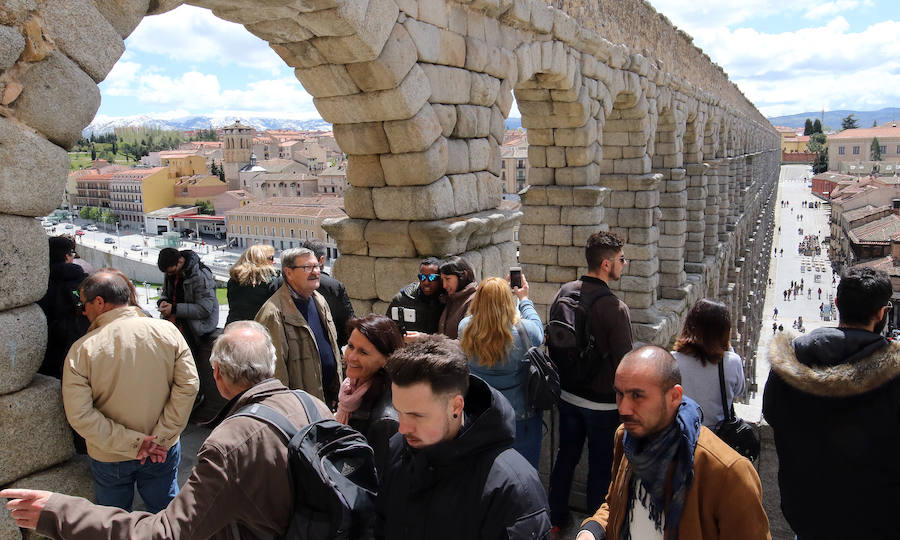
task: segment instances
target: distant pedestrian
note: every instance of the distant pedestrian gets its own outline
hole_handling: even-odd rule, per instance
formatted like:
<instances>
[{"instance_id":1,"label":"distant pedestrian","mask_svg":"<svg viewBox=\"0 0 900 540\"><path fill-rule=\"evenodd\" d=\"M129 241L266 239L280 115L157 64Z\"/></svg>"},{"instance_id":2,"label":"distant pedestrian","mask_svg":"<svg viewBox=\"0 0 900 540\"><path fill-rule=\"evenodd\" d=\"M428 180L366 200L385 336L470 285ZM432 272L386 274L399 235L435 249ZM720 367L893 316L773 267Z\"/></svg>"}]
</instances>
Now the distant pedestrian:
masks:
<instances>
[{"instance_id":1,"label":"distant pedestrian","mask_svg":"<svg viewBox=\"0 0 900 540\"><path fill-rule=\"evenodd\" d=\"M810 287L808 290L808 299L811 299L811 295L812 291Z\"/></svg>"},{"instance_id":2,"label":"distant pedestrian","mask_svg":"<svg viewBox=\"0 0 900 540\"><path fill-rule=\"evenodd\" d=\"M820 286L818 289L818 299L820 299L821 301L822 290Z\"/></svg>"},{"instance_id":3,"label":"distant pedestrian","mask_svg":"<svg viewBox=\"0 0 900 540\"><path fill-rule=\"evenodd\" d=\"M777 320L778 314L778 309L776 306L774 309L774 319Z\"/></svg>"},{"instance_id":4,"label":"distant pedestrian","mask_svg":"<svg viewBox=\"0 0 900 540\"><path fill-rule=\"evenodd\" d=\"M773 330L773 336L777 331L777 326L778 326L776 322L773 322L772 328Z\"/></svg>"}]
</instances>

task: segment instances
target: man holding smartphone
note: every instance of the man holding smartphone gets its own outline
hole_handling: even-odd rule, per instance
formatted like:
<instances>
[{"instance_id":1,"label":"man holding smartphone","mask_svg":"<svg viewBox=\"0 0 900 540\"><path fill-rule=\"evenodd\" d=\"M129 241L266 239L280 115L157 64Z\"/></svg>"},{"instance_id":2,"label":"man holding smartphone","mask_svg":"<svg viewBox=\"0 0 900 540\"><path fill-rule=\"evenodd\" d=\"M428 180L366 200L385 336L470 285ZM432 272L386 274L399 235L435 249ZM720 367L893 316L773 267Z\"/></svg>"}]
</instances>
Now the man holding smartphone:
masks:
<instances>
[{"instance_id":1,"label":"man holding smartphone","mask_svg":"<svg viewBox=\"0 0 900 540\"><path fill-rule=\"evenodd\" d=\"M388 308L386 315L396 322L407 339L414 339L420 334L432 334L437 332L438 324L444 306L440 301L440 296L443 290L438 269L441 261L434 257L430 257L423 260L420 264L417 281L410 283L394 296Z\"/></svg>"}]
</instances>

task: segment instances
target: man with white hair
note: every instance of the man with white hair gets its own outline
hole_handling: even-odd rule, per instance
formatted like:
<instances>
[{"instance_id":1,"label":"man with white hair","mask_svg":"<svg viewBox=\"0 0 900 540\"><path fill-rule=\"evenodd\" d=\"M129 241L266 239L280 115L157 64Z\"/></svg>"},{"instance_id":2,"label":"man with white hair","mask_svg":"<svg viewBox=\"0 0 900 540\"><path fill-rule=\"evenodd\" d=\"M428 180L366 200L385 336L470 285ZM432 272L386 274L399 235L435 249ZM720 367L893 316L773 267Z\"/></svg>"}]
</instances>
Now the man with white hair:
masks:
<instances>
[{"instance_id":1,"label":"man with white hair","mask_svg":"<svg viewBox=\"0 0 900 540\"><path fill-rule=\"evenodd\" d=\"M195 466L187 483L171 503L159 513L129 512L120 509L94 505L85 499L43 491L15 489L0 490L0 497L14 499L6 505L19 527L30 528L47 537L79 540L149 538L177 538L181 540L208 538L238 538L249 539L277 537L284 534L291 520L294 506L286 445L276 431L255 419L232 415L249 404L264 404L278 411L300 429L309 423L301 402L274 377L275 350L266 329L254 321L240 321L228 325L213 347L211 361L217 389L229 402L220 414L221 422L211 433L199 450ZM331 414L323 402L316 401L320 414L327 419Z\"/></svg>"},{"instance_id":2,"label":"man with white hair","mask_svg":"<svg viewBox=\"0 0 900 540\"><path fill-rule=\"evenodd\" d=\"M341 378L341 353L337 343L337 334L332 314L326 300L317 290L320 285L321 266L313 251L306 248L294 248L283 251L281 259L284 284L261 307L255 319L269 331L276 349L275 376L291 389L301 389L322 400L332 408L336 407Z\"/></svg>"}]
</instances>

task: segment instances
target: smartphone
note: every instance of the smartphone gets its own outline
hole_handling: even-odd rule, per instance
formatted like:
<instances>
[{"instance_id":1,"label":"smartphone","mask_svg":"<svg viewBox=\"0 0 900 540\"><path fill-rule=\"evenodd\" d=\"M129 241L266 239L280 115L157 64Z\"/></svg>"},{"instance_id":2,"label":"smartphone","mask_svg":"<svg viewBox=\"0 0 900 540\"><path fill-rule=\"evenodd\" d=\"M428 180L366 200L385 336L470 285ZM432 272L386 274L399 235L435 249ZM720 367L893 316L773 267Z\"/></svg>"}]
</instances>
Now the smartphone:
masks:
<instances>
[{"instance_id":1,"label":"smartphone","mask_svg":"<svg viewBox=\"0 0 900 540\"><path fill-rule=\"evenodd\" d=\"M509 271L510 279L510 284L511 288L522 287L522 272L521 267L510 267Z\"/></svg>"}]
</instances>

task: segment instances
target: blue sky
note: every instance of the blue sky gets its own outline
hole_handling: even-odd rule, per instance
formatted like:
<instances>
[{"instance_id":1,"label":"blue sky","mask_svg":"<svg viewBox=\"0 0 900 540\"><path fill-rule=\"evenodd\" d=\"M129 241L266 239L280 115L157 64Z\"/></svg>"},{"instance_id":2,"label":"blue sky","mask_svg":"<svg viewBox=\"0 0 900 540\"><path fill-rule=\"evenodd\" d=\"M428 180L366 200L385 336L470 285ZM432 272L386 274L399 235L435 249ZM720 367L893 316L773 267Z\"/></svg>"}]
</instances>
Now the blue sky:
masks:
<instances>
[{"instance_id":1,"label":"blue sky","mask_svg":"<svg viewBox=\"0 0 900 540\"><path fill-rule=\"evenodd\" d=\"M721 66L754 104L767 116L836 109L872 110L900 105L900 15L896 3L884 0L649 0L654 7L695 38L693 42ZM235 23L222 21L203 8L183 6L165 14L146 18L126 41L126 52L100 86L103 99L98 116L113 117L146 114L175 117L191 114L242 114L305 119L318 117L309 95L305 93L289 67L263 42Z\"/></svg>"}]
</instances>

